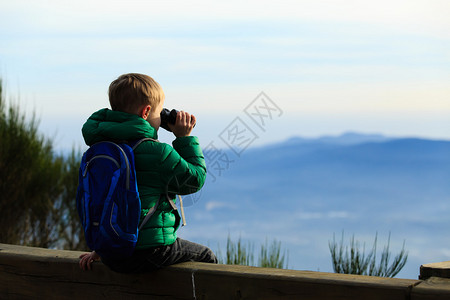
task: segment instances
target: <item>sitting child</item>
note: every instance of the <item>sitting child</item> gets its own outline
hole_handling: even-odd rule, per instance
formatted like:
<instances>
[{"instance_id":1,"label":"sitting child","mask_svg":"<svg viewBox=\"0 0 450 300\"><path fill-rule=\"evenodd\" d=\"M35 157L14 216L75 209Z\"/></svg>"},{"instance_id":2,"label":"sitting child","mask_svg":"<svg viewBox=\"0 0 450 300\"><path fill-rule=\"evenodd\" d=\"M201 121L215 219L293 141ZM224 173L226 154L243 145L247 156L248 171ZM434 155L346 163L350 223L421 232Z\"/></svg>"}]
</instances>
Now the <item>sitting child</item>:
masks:
<instances>
[{"instance_id":1,"label":"sitting child","mask_svg":"<svg viewBox=\"0 0 450 300\"><path fill-rule=\"evenodd\" d=\"M109 88L109 99L112 110L105 108L94 113L83 126L82 131L86 144L90 146L101 141L111 141L115 142L134 141L144 138L155 139L143 141L134 151L136 175L141 203L141 222L149 210L157 203L161 195L169 195L175 202L175 194L183 195L193 193L201 189L206 179L206 166L198 138L190 135L196 121L194 116L182 111L178 112L175 124L168 125L176 137L172 146L157 141L157 132L161 123L160 115L164 104L164 93L159 84L147 75L131 73L121 76L112 82ZM209 248L177 237L177 229L180 223L180 217L177 211L173 209L169 201L160 201L155 213L139 232L138 240L135 251L131 257L120 259L112 259L100 258L95 251L80 255L80 267L84 270L91 270L93 261L100 260L112 270L119 272L145 272L181 262L190 261L217 263L215 255Z\"/></svg>"}]
</instances>

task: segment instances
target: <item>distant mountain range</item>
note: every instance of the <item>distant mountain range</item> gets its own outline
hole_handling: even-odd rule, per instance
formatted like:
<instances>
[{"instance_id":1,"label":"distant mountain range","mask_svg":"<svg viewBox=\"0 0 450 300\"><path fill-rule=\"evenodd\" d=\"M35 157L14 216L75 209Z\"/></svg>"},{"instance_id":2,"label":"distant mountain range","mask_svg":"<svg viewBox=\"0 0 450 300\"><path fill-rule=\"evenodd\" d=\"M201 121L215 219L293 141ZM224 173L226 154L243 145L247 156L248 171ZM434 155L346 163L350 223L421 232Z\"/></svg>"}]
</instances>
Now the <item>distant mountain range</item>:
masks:
<instances>
[{"instance_id":1,"label":"distant mountain range","mask_svg":"<svg viewBox=\"0 0 450 300\"><path fill-rule=\"evenodd\" d=\"M327 136L315 139L294 137L284 142L245 150L240 157L231 151L223 150L226 160L220 161L222 168L214 168L218 163L208 165L208 180L202 191L192 196L185 197L188 227L180 230L180 236L199 242L208 244L214 249L221 247L223 251L228 236L254 242L256 246L276 237L289 252L289 267L297 269L332 271L328 245L335 233L339 239L344 230L347 241L354 233L356 239L366 243L366 248L371 247L377 231L379 252L387 242L387 236L391 233L391 248L393 256L399 252L404 241L409 254L408 263L398 277L416 278L421 264L437 261L450 260L450 141L431 140L412 138L391 138L380 135L369 135L348 133L340 136Z\"/></svg>"},{"instance_id":2,"label":"distant mountain range","mask_svg":"<svg viewBox=\"0 0 450 300\"><path fill-rule=\"evenodd\" d=\"M383 142L392 139L379 134L361 134L353 132L348 132L338 136L324 136L317 138L310 138L292 137L283 144L293 143L291 144L308 143L336 144L341 145L351 145L364 143L371 142Z\"/></svg>"}]
</instances>

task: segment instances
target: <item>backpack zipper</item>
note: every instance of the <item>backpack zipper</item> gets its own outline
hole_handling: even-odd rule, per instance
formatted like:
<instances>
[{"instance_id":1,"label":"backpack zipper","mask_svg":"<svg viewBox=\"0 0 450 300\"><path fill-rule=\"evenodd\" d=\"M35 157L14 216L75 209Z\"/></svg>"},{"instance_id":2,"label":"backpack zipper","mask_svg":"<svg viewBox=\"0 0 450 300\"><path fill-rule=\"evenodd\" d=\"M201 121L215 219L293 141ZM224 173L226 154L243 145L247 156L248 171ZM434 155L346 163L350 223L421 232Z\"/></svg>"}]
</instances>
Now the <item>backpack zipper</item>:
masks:
<instances>
[{"instance_id":1,"label":"backpack zipper","mask_svg":"<svg viewBox=\"0 0 450 300\"><path fill-rule=\"evenodd\" d=\"M127 169L126 176L126 189L129 190L130 174L130 164L127 156L124 150L117 144L113 142L108 141L104 141L104 142L113 144L113 145L117 146L117 147L122 153L124 157L126 165L126 171Z\"/></svg>"},{"instance_id":2,"label":"backpack zipper","mask_svg":"<svg viewBox=\"0 0 450 300\"><path fill-rule=\"evenodd\" d=\"M108 159L115 163L116 167L119 168L120 168L120 166L118 162L116 160L109 156L105 155L97 155L93 157L86 163L86 167L83 173L83 177L85 177L87 173L89 165L92 161L98 158L103 158Z\"/></svg>"},{"instance_id":3,"label":"backpack zipper","mask_svg":"<svg viewBox=\"0 0 450 300\"><path fill-rule=\"evenodd\" d=\"M129 190L130 183L130 166L128 158L124 150L118 145L114 143L112 144L114 144L119 148L123 155L125 160L127 173L126 174L126 189Z\"/></svg>"},{"instance_id":4,"label":"backpack zipper","mask_svg":"<svg viewBox=\"0 0 450 300\"><path fill-rule=\"evenodd\" d=\"M126 189L129 190L130 172L130 166L128 158L124 150L117 144L113 142L105 141L107 142L115 145L121 151L125 161L126 167ZM119 235L115 229L112 224L112 220L114 209L114 208L116 204L114 201L113 203L110 216L110 226L113 230L115 234L119 237Z\"/></svg>"},{"instance_id":5,"label":"backpack zipper","mask_svg":"<svg viewBox=\"0 0 450 300\"><path fill-rule=\"evenodd\" d=\"M114 201L113 204L111 211L110 218L110 226L113 230L118 237L119 235L115 229L112 224L112 220L114 208L116 204Z\"/></svg>"}]
</instances>

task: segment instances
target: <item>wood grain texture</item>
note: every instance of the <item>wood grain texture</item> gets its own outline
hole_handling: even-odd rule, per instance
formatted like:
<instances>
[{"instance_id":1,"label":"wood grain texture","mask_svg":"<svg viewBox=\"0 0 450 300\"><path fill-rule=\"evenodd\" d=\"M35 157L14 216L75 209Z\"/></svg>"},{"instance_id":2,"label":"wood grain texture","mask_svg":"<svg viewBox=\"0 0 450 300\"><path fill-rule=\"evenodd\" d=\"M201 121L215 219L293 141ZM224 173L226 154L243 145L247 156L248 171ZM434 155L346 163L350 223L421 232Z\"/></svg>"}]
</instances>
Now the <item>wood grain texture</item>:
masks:
<instances>
[{"instance_id":1,"label":"wood grain texture","mask_svg":"<svg viewBox=\"0 0 450 300\"><path fill-rule=\"evenodd\" d=\"M78 257L83 252L53 250L0 244L0 299L200 299L319 299L411 299L413 294L418 299L431 299L433 295L450 299L450 288L447 282L396 279L306 271L287 270L226 265L217 265L191 262L175 265L155 272L142 274L120 274L111 271L100 262L94 263L93 271L83 271L78 268Z\"/></svg>"},{"instance_id":2,"label":"wood grain texture","mask_svg":"<svg viewBox=\"0 0 450 300\"><path fill-rule=\"evenodd\" d=\"M444 261L446 262L431 263L422 265L420 268L420 274L419 278L422 279L426 279L432 277L450 278L450 261Z\"/></svg>"},{"instance_id":3,"label":"wood grain texture","mask_svg":"<svg viewBox=\"0 0 450 300\"><path fill-rule=\"evenodd\" d=\"M411 300L446 300L450 299L450 279L434 277L430 277L413 288L411 296Z\"/></svg>"}]
</instances>

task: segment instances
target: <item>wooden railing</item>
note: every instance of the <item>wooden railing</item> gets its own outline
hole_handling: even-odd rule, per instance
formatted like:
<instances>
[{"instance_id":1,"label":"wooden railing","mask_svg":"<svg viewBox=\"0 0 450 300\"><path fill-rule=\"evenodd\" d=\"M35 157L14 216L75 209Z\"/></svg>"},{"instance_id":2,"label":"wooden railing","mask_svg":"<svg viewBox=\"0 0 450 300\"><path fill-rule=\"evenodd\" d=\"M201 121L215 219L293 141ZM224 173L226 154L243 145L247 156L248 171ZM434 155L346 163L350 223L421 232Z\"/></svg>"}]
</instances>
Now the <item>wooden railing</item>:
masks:
<instances>
[{"instance_id":1,"label":"wooden railing","mask_svg":"<svg viewBox=\"0 0 450 300\"><path fill-rule=\"evenodd\" d=\"M429 270L435 270L432 264L422 266L421 280L398 279L304 271L272 269L241 266L218 265L199 263L185 263L176 265L154 272L142 274L120 274L111 271L100 262L94 263L93 271L81 271L78 265L78 257L82 252L44 249L0 244L0 299L167 299L314 299L384 299L450 299L450 279L434 276L438 274L450 274L442 271L434 273ZM450 269L450 265L445 266L439 265L440 269Z\"/></svg>"}]
</instances>

